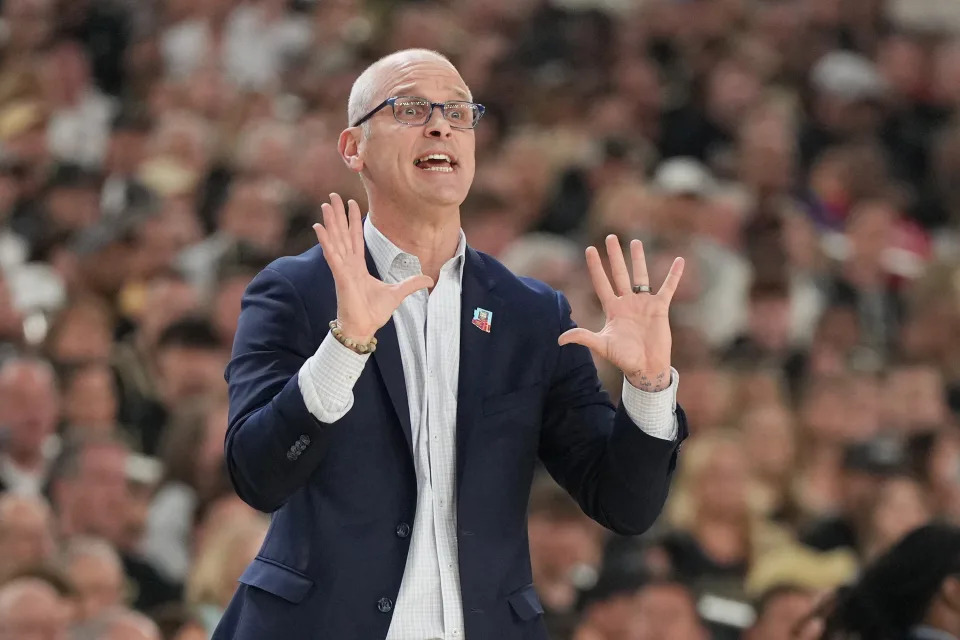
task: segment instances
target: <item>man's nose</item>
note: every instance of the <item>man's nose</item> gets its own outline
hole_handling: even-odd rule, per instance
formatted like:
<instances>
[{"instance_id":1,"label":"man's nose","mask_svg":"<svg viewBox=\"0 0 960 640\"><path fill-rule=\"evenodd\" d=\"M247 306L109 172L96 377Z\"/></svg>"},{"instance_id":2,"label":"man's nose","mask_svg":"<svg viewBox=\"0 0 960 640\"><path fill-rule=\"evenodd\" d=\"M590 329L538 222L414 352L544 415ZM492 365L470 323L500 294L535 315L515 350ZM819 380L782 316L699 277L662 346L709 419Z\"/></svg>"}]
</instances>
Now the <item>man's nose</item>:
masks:
<instances>
[{"instance_id":1,"label":"man's nose","mask_svg":"<svg viewBox=\"0 0 960 640\"><path fill-rule=\"evenodd\" d=\"M446 138L452 136L452 129L449 123L444 116L440 107L433 107L430 118L424 127L425 135L432 137Z\"/></svg>"}]
</instances>

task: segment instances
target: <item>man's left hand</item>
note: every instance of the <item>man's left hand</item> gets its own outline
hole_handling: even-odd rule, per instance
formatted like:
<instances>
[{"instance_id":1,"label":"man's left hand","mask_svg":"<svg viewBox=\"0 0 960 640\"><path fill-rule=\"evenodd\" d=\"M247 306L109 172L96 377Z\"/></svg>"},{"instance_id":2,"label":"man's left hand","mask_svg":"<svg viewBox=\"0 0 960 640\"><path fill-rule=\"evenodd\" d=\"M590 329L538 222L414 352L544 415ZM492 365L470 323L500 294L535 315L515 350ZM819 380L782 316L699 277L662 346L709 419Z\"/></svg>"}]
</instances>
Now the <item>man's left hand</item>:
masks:
<instances>
[{"instance_id":1,"label":"man's left hand","mask_svg":"<svg viewBox=\"0 0 960 640\"><path fill-rule=\"evenodd\" d=\"M606 317L605 325L598 333L581 328L570 329L559 336L558 344L576 343L587 347L622 370L630 383L640 390L653 392L663 390L670 385L670 365L672 341L668 318L669 306L683 273L684 259L677 257L662 285L656 293L651 289L642 244L639 240L632 240L630 246L634 284L642 289L635 293L618 237L611 234L605 239L613 285L606 275L597 249L591 246L586 249L586 261L593 285Z\"/></svg>"}]
</instances>

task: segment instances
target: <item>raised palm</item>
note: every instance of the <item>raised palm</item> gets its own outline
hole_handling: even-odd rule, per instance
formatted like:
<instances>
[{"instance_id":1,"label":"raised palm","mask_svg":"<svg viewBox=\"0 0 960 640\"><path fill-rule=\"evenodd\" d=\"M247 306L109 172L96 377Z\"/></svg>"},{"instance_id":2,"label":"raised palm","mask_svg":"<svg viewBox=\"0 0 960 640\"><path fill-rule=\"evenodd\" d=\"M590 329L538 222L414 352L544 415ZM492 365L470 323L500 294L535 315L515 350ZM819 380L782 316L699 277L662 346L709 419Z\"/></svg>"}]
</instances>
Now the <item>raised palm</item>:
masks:
<instances>
[{"instance_id":1,"label":"raised palm","mask_svg":"<svg viewBox=\"0 0 960 640\"><path fill-rule=\"evenodd\" d=\"M635 293L618 238L612 234L605 238L613 285L604 271L598 251L592 246L586 249L586 259L590 276L606 317L605 326L597 333L578 327L564 332L559 338L559 344L576 343L587 347L622 370L634 386L646 390L658 390L668 386L672 341L668 317L670 303L682 276L684 262L682 258L676 258L663 284L655 294L649 290L649 282L642 243L637 239L630 243L634 283L648 287L647 291Z\"/></svg>"},{"instance_id":2,"label":"raised palm","mask_svg":"<svg viewBox=\"0 0 960 640\"><path fill-rule=\"evenodd\" d=\"M384 325L406 297L417 290L434 286L432 278L425 275L413 276L395 284L388 284L370 274L366 261L360 209L355 201L349 200L347 212L339 195L330 193L330 203L322 204L323 225L314 223L313 227L335 281L337 301L337 320L345 336L364 344Z\"/></svg>"}]
</instances>

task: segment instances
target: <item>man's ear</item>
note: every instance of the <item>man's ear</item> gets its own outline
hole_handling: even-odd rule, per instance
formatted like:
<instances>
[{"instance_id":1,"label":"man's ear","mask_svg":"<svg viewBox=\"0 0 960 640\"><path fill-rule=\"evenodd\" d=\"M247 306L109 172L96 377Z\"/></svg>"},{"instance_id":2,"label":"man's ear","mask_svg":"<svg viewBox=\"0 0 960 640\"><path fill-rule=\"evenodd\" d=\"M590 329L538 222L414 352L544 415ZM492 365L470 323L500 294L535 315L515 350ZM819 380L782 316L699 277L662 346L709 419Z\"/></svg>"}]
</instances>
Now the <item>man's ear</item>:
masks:
<instances>
[{"instance_id":1,"label":"man's ear","mask_svg":"<svg viewBox=\"0 0 960 640\"><path fill-rule=\"evenodd\" d=\"M941 586L940 592L945 602L956 612L960 612L960 576L955 575L951 575L944 580Z\"/></svg>"},{"instance_id":2,"label":"man's ear","mask_svg":"<svg viewBox=\"0 0 960 640\"><path fill-rule=\"evenodd\" d=\"M338 141L338 149L342 159L350 170L359 173L363 168L364 164L360 154L360 149L363 133L361 127L352 127L342 131Z\"/></svg>"}]
</instances>

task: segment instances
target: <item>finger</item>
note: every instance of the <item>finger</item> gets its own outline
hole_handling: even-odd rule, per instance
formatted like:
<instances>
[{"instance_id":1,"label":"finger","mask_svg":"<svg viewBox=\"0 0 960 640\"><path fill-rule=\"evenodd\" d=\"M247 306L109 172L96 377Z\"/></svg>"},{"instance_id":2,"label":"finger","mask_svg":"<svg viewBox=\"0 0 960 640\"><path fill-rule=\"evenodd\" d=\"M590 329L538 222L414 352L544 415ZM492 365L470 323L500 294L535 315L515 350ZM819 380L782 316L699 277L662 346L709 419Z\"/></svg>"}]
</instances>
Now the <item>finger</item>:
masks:
<instances>
[{"instance_id":1,"label":"finger","mask_svg":"<svg viewBox=\"0 0 960 640\"><path fill-rule=\"evenodd\" d=\"M637 285L649 285L650 281L648 273L643 245L640 240L635 239L630 242L630 246L633 278L633 283Z\"/></svg>"},{"instance_id":2,"label":"finger","mask_svg":"<svg viewBox=\"0 0 960 640\"><path fill-rule=\"evenodd\" d=\"M332 208L328 203L321 203L321 209L324 232L323 232L326 242L323 246L325 254L338 256L342 255L336 241L334 216Z\"/></svg>"},{"instance_id":3,"label":"finger","mask_svg":"<svg viewBox=\"0 0 960 640\"><path fill-rule=\"evenodd\" d=\"M349 233L351 241L351 246L354 253L359 256L364 256L364 242L361 218L361 214L359 206L355 200L351 199L348 204Z\"/></svg>"},{"instance_id":4,"label":"finger","mask_svg":"<svg viewBox=\"0 0 960 640\"><path fill-rule=\"evenodd\" d=\"M680 281L683 272L684 264L684 259L678 256L674 261L666 278L657 295L663 295L666 299L668 303L672 300Z\"/></svg>"},{"instance_id":5,"label":"finger","mask_svg":"<svg viewBox=\"0 0 960 640\"><path fill-rule=\"evenodd\" d=\"M605 310L607 306L616 296L605 272L598 252L595 247L591 246L586 249L586 258L588 270L596 293L602 306Z\"/></svg>"},{"instance_id":6,"label":"finger","mask_svg":"<svg viewBox=\"0 0 960 640\"><path fill-rule=\"evenodd\" d=\"M351 252L351 243L348 236L346 213L343 202L340 196L335 193L330 193L330 224L326 225L340 253L345 256Z\"/></svg>"},{"instance_id":7,"label":"finger","mask_svg":"<svg viewBox=\"0 0 960 640\"><path fill-rule=\"evenodd\" d=\"M569 330L561 334L558 339L558 344L562 346L568 344L578 344L586 347L598 353L602 353L603 342L601 337L596 333L580 327Z\"/></svg>"},{"instance_id":8,"label":"finger","mask_svg":"<svg viewBox=\"0 0 960 640\"><path fill-rule=\"evenodd\" d=\"M324 256L332 271L336 269L342 258L335 250L331 249L331 240L328 232L321 223L315 223L313 227L319 243L323 250Z\"/></svg>"},{"instance_id":9,"label":"finger","mask_svg":"<svg viewBox=\"0 0 960 640\"><path fill-rule=\"evenodd\" d=\"M422 289L428 289L432 287L434 283L431 277L424 275L412 276L392 286L399 296L399 300L401 301L411 294Z\"/></svg>"},{"instance_id":10,"label":"finger","mask_svg":"<svg viewBox=\"0 0 960 640\"><path fill-rule=\"evenodd\" d=\"M611 234L606 237L606 247L609 260L611 273L616 290L618 295L622 296L631 293L631 285L629 273L626 265L624 255L619 240L616 235Z\"/></svg>"}]
</instances>

